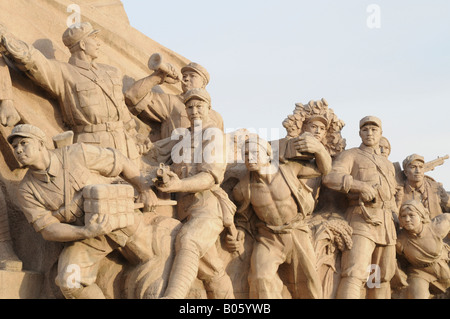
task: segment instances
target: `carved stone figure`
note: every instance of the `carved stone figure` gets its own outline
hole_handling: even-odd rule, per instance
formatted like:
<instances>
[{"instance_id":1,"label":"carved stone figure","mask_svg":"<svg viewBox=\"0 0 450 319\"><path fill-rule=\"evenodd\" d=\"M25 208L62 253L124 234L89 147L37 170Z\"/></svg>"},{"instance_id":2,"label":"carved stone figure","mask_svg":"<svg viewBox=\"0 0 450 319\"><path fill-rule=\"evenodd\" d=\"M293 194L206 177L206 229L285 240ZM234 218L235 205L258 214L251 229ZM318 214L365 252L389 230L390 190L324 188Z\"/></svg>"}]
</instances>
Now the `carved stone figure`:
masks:
<instances>
[{"instance_id":1,"label":"carved stone figure","mask_svg":"<svg viewBox=\"0 0 450 319\"><path fill-rule=\"evenodd\" d=\"M7 207L4 193L0 190L0 270L18 271L22 270L22 262L17 256L14 250L10 232Z\"/></svg>"},{"instance_id":2,"label":"carved stone figure","mask_svg":"<svg viewBox=\"0 0 450 319\"><path fill-rule=\"evenodd\" d=\"M348 194L349 204L346 214L348 222L353 229L352 239L353 243L352 249L344 251L342 255L342 268L341 279L337 293L337 298L360 299L362 288L368 277L367 269L372 265L379 267L380 275L380 283L379 288L368 289L368 298L391 298L390 281L395 271L395 251L396 231L393 218L396 208L394 195L396 188L395 172L393 164L380 154L379 142L382 135L382 127L381 120L373 116L367 116L360 121L360 134L362 141L361 147L344 151L334 160L332 172L324 177L323 182L329 188Z\"/></svg>"},{"instance_id":3,"label":"carved stone figure","mask_svg":"<svg viewBox=\"0 0 450 319\"><path fill-rule=\"evenodd\" d=\"M312 218L309 223L312 233L314 248L317 258L317 267L323 287L323 298L334 298L340 276L340 263L341 251L351 246L351 228L342 216L346 202L345 195L322 186L322 176L302 180L312 190L313 196L316 202ZM345 149L346 141L342 138L341 131L345 123L336 116L325 99L318 101L311 101L307 104L297 103L294 112L282 123L288 132L287 139L292 141L294 148L298 147L298 134L307 133L313 134L316 139L321 142L330 155L334 158Z\"/></svg>"},{"instance_id":4,"label":"carved stone figure","mask_svg":"<svg viewBox=\"0 0 450 319\"><path fill-rule=\"evenodd\" d=\"M151 239L145 229L140 212L131 209L131 220L123 225L119 223L115 228L112 216L108 213L97 213L92 215L86 224L83 190L87 185L103 184L107 181L101 176L110 177L120 176L136 188L147 210L156 205L157 199L149 184L140 173L136 165L118 151L85 144L77 144L50 151L45 145L45 134L38 128L28 124L15 126L8 140L13 147L15 156L20 163L29 168L18 189L18 204L29 222L46 240L67 243L59 258L56 282L66 298L104 298L103 293L95 283L97 276L99 262L111 252L119 249L133 262L145 262L149 258L148 249L151 245ZM71 279L74 266L79 267L79 278ZM108 211L118 207L109 207ZM100 200L97 205L103 205Z\"/></svg>"},{"instance_id":5,"label":"carved stone figure","mask_svg":"<svg viewBox=\"0 0 450 319\"><path fill-rule=\"evenodd\" d=\"M406 272L408 276L407 298L412 299L426 299L430 298L430 288L441 293L445 292L450 286L450 270L449 266L450 256L450 247L442 240L448 236L450 229L450 214L435 214L428 212L421 202L415 199L404 202L400 209L399 218L400 225L402 228L399 232L397 242L397 253L406 260ZM429 218L433 215L437 217Z\"/></svg>"},{"instance_id":6,"label":"carved stone figure","mask_svg":"<svg viewBox=\"0 0 450 319\"><path fill-rule=\"evenodd\" d=\"M379 145L380 147L380 151L381 155L386 156L384 157L389 158L389 156L391 153L391 146L389 141L386 137L382 136L380 139Z\"/></svg>"},{"instance_id":7,"label":"carved stone figure","mask_svg":"<svg viewBox=\"0 0 450 319\"><path fill-rule=\"evenodd\" d=\"M225 135L222 116L212 109L211 98L206 90L211 76L204 67L163 47L131 27L120 1L79 0L69 6L64 0L35 0L31 1L0 1L0 18L13 30L12 34L0 23L0 180L0 296L51 298L244 298L427 298L450 291L450 235L450 195L438 182L427 176L427 172L444 163L448 156L427 163L421 155L407 156L403 164L390 162L391 146L388 139L382 136L382 121L373 115L360 120L361 146L348 150L341 132L345 124L338 118L325 99L295 104L295 110L282 122L288 134L283 139L267 142L243 129ZM46 137L68 129L72 130L53 138L55 149L45 146ZM112 61L108 65L97 63L101 59ZM65 29L71 18L76 24ZM158 52L151 56L147 66L148 52ZM67 21L68 9L74 13Z\"/></svg>"},{"instance_id":8,"label":"carved stone figure","mask_svg":"<svg viewBox=\"0 0 450 319\"><path fill-rule=\"evenodd\" d=\"M244 225L243 229L256 229L254 236L256 240L253 249L249 276L250 298L256 299L269 298L282 298L283 282L278 274L279 268L282 264L289 264L291 268L289 280L286 284L293 298L322 298L322 286L316 268L316 258L312 244L311 234L307 221L314 208L314 200L311 193L311 189L304 185L299 178L313 177L328 173L331 168L331 158L321 143L313 135L305 135L298 144L301 150L315 155L315 161L287 161L279 166L278 170L271 172L270 167L271 145L258 138L250 137L245 144L245 159L248 172L233 190L234 199L239 203L238 215L243 215L243 220L248 221L252 220L252 213L258 218L253 218L254 225L250 227ZM244 230L240 230L239 240L244 241Z\"/></svg>"},{"instance_id":9,"label":"carved stone figure","mask_svg":"<svg viewBox=\"0 0 450 319\"><path fill-rule=\"evenodd\" d=\"M164 297L178 299L186 297L192 284L197 277L202 280L209 298L227 299L234 298L232 283L218 254L216 244L223 229L234 229L233 217L236 208L220 185L223 180L226 167L225 154L220 152L223 145L220 138L223 134L221 130L214 128L208 120L211 108L211 99L206 89L191 89L185 95L186 112L189 118L191 125L184 138L188 145L183 151L182 157L187 160L180 161L172 157L173 162L172 171L167 172L167 179L165 183L160 183L156 185L160 191L167 193L177 193L178 211L178 219L184 223L177 236L176 245L176 253L167 288ZM216 139L204 139L205 133L209 129L216 134ZM211 158L204 157L207 152Z\"/></svg>"},{"instance_id":10,"label":"carved stone figure","mask_svg":"<svg viewBox=\"0 0 450 319\"><path fill-rule=\"evenodd\" d=\"M337 117L332 109L328 107L329 105L325 99L321 99L320 101L315 101L311 100L308 104L297 103L294 112L285 119L282 124L287 129L287 138L296 138L305 132L309 132L315 136L325 147L332 157L338 154L344 150L347 142L342 138L341 133L342 128L345 126L345 123Z\"/></svg>"},{"instance_id":11,"label":"carved stone figure","mask_svg":"<svg viewBox=\"0 0 450 319\"><path fill-rule=\"evenodd\" d=\"M140 118L144 123L149 124L153 121L161 124L160 134L156 139L164 139L170 137L173 131L178 128L190 128L190 123L185 109L184 100L186 92L195 88L206 88L210 80L210 76L207 70L202 66L197 63L192 62L181 69L181 79L174 67L167 63L165 70L160 68L147 77L140 80L135 83L125 92L126 102L132 113ZM181 81L183 94L177 95L156 92L152 89L156 86L165 83L175 84ZM209 119L213 126L223 130L223 121L221 115L211 108Z\"/></svg>"},{"instance_id":12,"label":"carved stone figure","mask_svg":"<svg viewBox=\"0 0 450 319\"><path fill-rule=\"evenodd\" d=\"M0 270L22 270L22 263L14 251L10 233L7 207L3 191L0 191ZM21 119L14 107L13 102L11 78L10 77L9 70L1 54L0 55L0 123L5 126L13 126Z\"/></svg>"},{"instance_id":13,"label":"carved stone figure","mask_svg":"<svg viewBox=\"0 0 450 319\"><path fill-rule=\"evenodd\" d=\"M431 178L425 175L425 162L424 157L417 154L412 154L403 161L403 169L406 179L402 194L402 203L414 199L421 202L431 215L431 219L445 212L450 212L450 197L441 184L435 181Z\"/></svg>"},{"instance_id":14,"label":"carved stone figure","mask_svg":"<svg viewBox=\"0 0 450 319\"><path fill-rule=\"evenodd\" d=\"M325 98L318 101L311 101L307 104L297 103L293 115L289 115L287 119L282 123L288 132L287 140L290 141L298 154L303 154L300 150L299 140L304 133L309 133L313 135L333 157L345 149L346 142L341 135L341 130L345 124L335 115L333 110L328 107L329 105ZM313 179L304 180L306 184L313 189L313 195L317 204L321 188L322 178L320 176ZM286 155L286 158L292 158L292 155ZM282 139L281 146L285 143ZM291 129L296 127L296 130Z\"/></svg>"},{"instance_id":15,"label":"carved stone figure","mask_svg":"<svg viewBox=\"0 0 450 319\"><path fill-rule=\"evenodd\" d=\"M1 44L6 50L6 55L35 82L46 90L58 100L63 114L64 122L75 132L75 142L99 145L103 147L114 147L132 160L136 160L140 156L137 139L136 124L124 101L122 79L118 70L114 67L94 62L99 56L100 43L96 38L99 30L94 30L90 23L86 22L68 28L64 33L62 38L65 45L71 52L69 63L48 59L39 51L23 41L17 39L10 33L2 29L1 38Z\"/></svg>"}]
</instances>

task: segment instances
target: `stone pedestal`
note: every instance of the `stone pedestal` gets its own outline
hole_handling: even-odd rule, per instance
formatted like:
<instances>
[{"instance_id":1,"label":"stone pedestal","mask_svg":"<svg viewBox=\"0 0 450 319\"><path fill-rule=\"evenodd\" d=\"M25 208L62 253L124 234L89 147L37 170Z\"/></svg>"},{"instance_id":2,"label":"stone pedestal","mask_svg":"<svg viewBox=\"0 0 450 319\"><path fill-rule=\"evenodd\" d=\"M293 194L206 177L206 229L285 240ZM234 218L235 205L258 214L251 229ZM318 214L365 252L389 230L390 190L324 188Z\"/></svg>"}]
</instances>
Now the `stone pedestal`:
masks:
<instances>
[{"instance_id":1,"label":"stone pedestal","mask_svg":"<svg viewBox=\"0 0 450 319\"><path fill-rule=\"evenodd\" d=\"M0 299L38 299L42 288L44 276L40 273L28 271L16 271L18 272L10 271L0 270Z\"/></svg>"}]
</instances>

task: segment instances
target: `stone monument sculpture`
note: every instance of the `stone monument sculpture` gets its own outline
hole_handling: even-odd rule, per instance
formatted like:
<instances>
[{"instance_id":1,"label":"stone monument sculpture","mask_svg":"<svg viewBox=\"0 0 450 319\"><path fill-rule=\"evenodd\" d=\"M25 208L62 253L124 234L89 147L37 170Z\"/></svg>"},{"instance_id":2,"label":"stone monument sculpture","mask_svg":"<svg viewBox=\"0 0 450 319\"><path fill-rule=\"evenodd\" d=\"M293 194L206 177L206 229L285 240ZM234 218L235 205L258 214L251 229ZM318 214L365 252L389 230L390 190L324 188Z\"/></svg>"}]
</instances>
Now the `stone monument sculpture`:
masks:
<instances>
[{"instance_id":1,"label":"stone monument sculpture","mask_svg":"<svg viewBox=\"0 0 450 319\"><path fill-rule=\"evenodd\" d=\"M103 1L75 0L82 8L82 22L66 25L67 3L62 0L0 3L0 28L0 167L0 298L138 298L153 299L214 298L431 298L437 296L447 298L450 285L449 254L450 194L426 173L443 164L447 156L430 162L415 153L400 163L390 163L391 145L383 133L381 120L373 115L360 120L361 146L347 150L342 130L345 125L325 99L296 104L294 111L283 122L287 135L279 140L267 141L245 129L225 134L222 116L214 110L207 89L211 77L204 67L188 60L152 41L130 26L123 11L120 18L111 17L122 12L117 0L113 11ZM53 137L53 149L48 142L46 136ZM49 22L53 16L62 23Z\"/></svg>"},{"instance_id":2,"label":"stone monument sculpture","mask_svg":"<svg viewBox=\"0 0 450 319\"><path fill-rule=\"evenodd\" d=\"M210 81L210 76L207 70L198 63L192 62L183 67L179 73L170 63L164 63L160 54L156 53L150 57L150 63L154 72L149 76L137 81L125 92L126 102L132 113L137 116L145 123L156 122L161 123L160 133L155 136L155 140L164 139L170 137L173 131L178 128L187 128L191 126L185 109L184 100L184 95L190 90L196 88L206 88ZM165 82L172 84L181 82L182 89L182 93L177 95L172 94L160 93L153 91L154 87ZM210 118L216 128L223 130L223 120L220 114L212 109L210 112Z\"/></svg>"},{"instance_id":3,"label":"stone monument sculpture","mask_svg":"<svg viewBox=\"0 0 450 319\"><path fill-rule=\"evenodd\" d=\"M315 160L299 162L291 161L281 164L275 172L269 172L271 149L270 144L260 139L250 137L245 144L245 159L248 172L233 190L234 198L240 203L238 212L246 216L245 220L251 219L252 212L256 216L254 228L257 232L252 236L257 239L253 248L249 278L250 292L250 298L258 299L269 298L282 298L283 283L278 274L278 268L285 263L290 264L292 268L290 274L289 280L286 284L293 298L322 298L322 286L316 268L316 258L312 244L310 230L306 222L314 207L314 200L311 193L311 189L302 184L299 177L312 177L320 175L326 175L331 168L330 156L323 146L311 135L306 135L297 142L302 152L307 152L315 155Z\"/></svg>"},{"instance_id":4,"label":"stone monument sculpture","mask_svg":"<svg viewBox=\"0 0 450 319\"><path fill-rule=\"evenodd\" d=\"M450 214L434 214L428 211L420 201L412 199L403 203L400 209L399 220L401 228L396 245L399 256L404 258L406 262L405 268L408 276L407 298L412 299L429 299L431 287L441 293L445 292L450 286L450 270L449 266L450 250L450 246L443 241L448 235L450 231Z\"/></svg>"},{"instance_id":5,"label":"stone monument sculpture","mask_svg":"<svg viewBox=\"0 0 450 319\"><path fill-rule=\"evenodd\" d=\"M4 191L0 190L0 269L11 270L22 270L22 263L14 251L10 231L7 208ZM14 107L12 92L12 85L9 70L4 59L0 53L0 123L5 126L13 126L20 121L20 117Z\"/></svg>"},{"instance_id":6,"label":"stone monument sculpture","mask_svg":"<svg viewBox=\"0 0 450 319\"><path fill-rule=\"evenodd\" d=\"M344 151L335 159L331 173L324 177L323 182L327 187L348 194L349 206L346 213L348 222L353 229L352 239L353 245L351 249L343 252L341 279L337 293L337 298L360 299L363 286L367 279L367 269L372 265L379 267L381 284L368 290L368 298L391 298L391 292L390 282L395 272L395 245L397 236L392 214L396 214L395 193L396 187L395 172L393 164L380 154L379 142L382 135L382 127L381 120L374 116L366 116L360 122L360 134L362 141L361 147Z\"/></svg>"},{"instance_id":7,"label":"stone monument sculpture","mask_svg":"<svg viewBox=\"0 0 450 319\"><path fill-rule=\"evenodd\" d=\"M391 153L391 145L389 141L386 137L382 136L380 139L380 143L379 141L381 155L386 156L384 157L389 158L389 156Z\"/></svg>"},{"instance_id":8,"label":"stone monument sculpture","mask_svg":"<svg viewBox=\"0 0 450 319\"><path fill-rule=\"evenodd\" d=\"M173 171L168 172L166 181L156 185L160 191L167 193L177 193L178 210L178 218L183 224L177 236L176 245L176 253L167 288L164 297L177 299L186 297L193 282L197 277L203 281L209 298L222 299L234 298L232 283L219 256L215 245L220 235L224 229L234 229L234 223L233 218L236 208L220 185L223 180L226 167L225 155L221 150L223 146L223 139L206 139L202 137L209 128L217 136L223 135L222 131L215 127L209 116L211 108L211 99L206 89L193 89L186 92L184 96L185 109L191 124L184 137L188 143L188 147L182 150L181 158L189 160L180 160L173 158L174 154L172 151ZM210 158L203 157L210 154ZM208 148L211 153L207 153Z\"/></svg>"},{"instance_id":9,"label":"stone monument sculpture","mask_svg":"<svg viewBox=\"0 0 450 319\"><path fill-rule=\"evenodd\" d=\"M64 121L75 134L75 142L95 144L105 147L114 147L133 160L137 160L140 155L135 121L124 102L122 77L116 68L94 62L99 56L100 43L96 38L99 31L94 29L90 23L85 22L67 28L62 37L63 43L71 51L71 57L68 63L48 59L39 51L29 44L17 39L2 26L0 26L1 45L5 50L5 54L34 81L50 93L57 99L64 117Z\"/></svg>"},{"instance_id":10,"label":"stone monument sculpture","mask_svg":"<svg viewBox=\"0 0 450 319\"><path fill-rule=\"evenodd\" d=\"M328 101L323 98L318 101L311 100L308 104L297 103L293 113L289 115L283 122L282 124L286 129L287 133L287 137L295 138L305 131L308 131L315 135L324 145L327 149L331 156L335 156L344 150L346 146L346 141L342 138L341 131L345 124L342 120L338 118L334 112L329 106Z\"/></svg>"},{"instance_id":11,"label":"stone monument sculpture","mask_svg":"<svg viewBox=\"0 0 450 319\"><path fill-rule=\"evenodd\" d=\"M433 214L429 217L432 219L438 215L450 212L450 197L442 185L424 174L429 170L426 164L423 156L416 154L412 154L403 160L403 171L406 177L404 184L402 195L402 203L413 199L421 202L430 214Z\"/></svg>"},{"instance_id":12,"label":"stone monument sculpture","mask_svg":"<svg viewBox=\"0 0 450 319\"><path fill-rule=\"evenodd\" d=\"M60 254L56 282L66 298L90 298L101 299L105 297L96 283L99 261L114 250L122 249L140 262L148 261L149 256L147 252L150 242L140 212L135 212L134 205L123 212L129 215L123 224L114 222L113 211L119 203L113 204L99 195L97 202L91 204L98 206L105 205L106 210L99 209L87 219L85 195L83 196L86 186L106 182L98 176L114 177L120 175L138 190L140 198L148 210L157 204L157 200L149 184L141 175L137 166L118 151L85 144L77 144L50 151L45 145L46 135L38 128L28 124L15 126L8 140L13 147L17 160L29 169L19 187L18 196L19 204L29 223L47 240L68 243ZM70 278L73 274L71 268L74 264L80 267L79 276L74 283ZM129 197L133 203L134 191Z\"/></svg>"},{"instance_id":13,"label":"stone monument sculpture","mask_svg":"<svg viewBox=\"0 0 450 319\"><path fill-rule=\"evenodd\" d=\"M322 186L322 176L311 178L302 181L314 191L312 191L315 202L314 212L308 223L312 231L314 249L317 256L317 266L322 284L324 298L335 298L340 276L340 265L341 253L352 246L351 236L352 230L343 216L347 206L345 195L329 188ZM321 142L333 160L346 148L346 140L342 137L341 132L345 124L334 112L329 106L328 101L323 98L317 101L311 100L308 104L297 103L293 113L282 122L288 133L287 139L292 139L292 146L297 147L298 134L307 132L314 135L317 140Z\"/></svg>"}]
</instances>

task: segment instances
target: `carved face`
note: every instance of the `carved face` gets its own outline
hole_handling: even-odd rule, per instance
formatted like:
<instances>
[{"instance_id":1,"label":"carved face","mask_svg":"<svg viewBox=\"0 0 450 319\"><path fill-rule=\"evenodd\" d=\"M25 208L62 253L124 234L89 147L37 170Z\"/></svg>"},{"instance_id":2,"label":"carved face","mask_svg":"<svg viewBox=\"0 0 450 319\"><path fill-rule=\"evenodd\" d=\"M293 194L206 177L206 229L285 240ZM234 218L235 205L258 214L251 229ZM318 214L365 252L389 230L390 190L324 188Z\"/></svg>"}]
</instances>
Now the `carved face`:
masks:
<instances>
[{"instance_id":1,"label":"carved face","mask_svg":"<svg viewBox=\"0 0 450 319\"><path fill-rule=\"evenodd\" d=\"M27 137L17 137L13 140L12 145L14 152L15 157L19 163L25 166L31 166L36 163L36 162L40 157L40 152L42 148L41 142L36 139L31 138Z\"/></svg>"},{"instance_id":2,"label":"carved face","mask_svg":"<svg viewBox=\"0 0 450 319\"><path fill-rule=\"evenodd\" d=\"M422 228L422 222L421 218L417 212L408 207L407 207L401 211L399 217L399 223L401 227L408 231L412 233L419 234Z\"/></svg>"},{"instance_id":3,"label":"carved face","mask_svg":"<svg viewBox=\"0 0 450 319\"><path fill-rule=\"evenodd\" d=\"M266 151L265 150L261 150L259 144L255 143L247 143L245 149L245 154L244 152L245 160L245 164L249 172L250 171L257 171L261 170L262 167L266 167L270 162L270 158Z\"/></svg>"},{"instance_id":4,"label":"carved face","mask_svg":"<svg viewBox=\"0 0 450 319\"><path fill-rule=\"evenodd\" d=\"M89 56L94 60L99 57L100 42L99 42L97 38L97 34L93 34L83 39L84 45L84 50L85 54Z\"/></svg>"},{"instance_id":5,"label":"carved face","mask_svg":"<svg viewBox=\"0 0 450 319\"><path fill-rule=\"evenodd\" d=\"M190 121L192 126L198 126L202 124L200 123L205 123L207 122L209 118L209 114L210 106L209 104L203 101L195 99L190 99L186 104L186 112Z\"/></svg>"},{"instance_id":6,"label":"carved face","mask_svg":"<svg viewBox=\"0 0 450 319\"><path fill-rule=\"evenodd\" d=\"M422 183L424 179L424 173L425 175L424 168L424 164L422 161L416 160L407 165L407 166L404 170L406 176L409 182L414 183Z\"/></svg>"},{"instance_id":7,"label":"carved face","mask_svg":"<svg viewBox=\"0 0 450 319\"><path fill-rule=\"evenodd\" d=\"M382 135L382 132L379 126L369 124L364 126L360 129L360 136L364 145L371 147L378 146Z\"/></svg>"},{"instance_id":8,"label":"carved face","mask_svg":"<svg viewBox=\"0 0 450 319\"><path fill-rule=\"evenodd\" d=\"M205 82L202 76L197 73L193 71L185 71L183 74L183 79L182 88L183 92L186 92L192 89L199 88L204 88L205 86Z\"/></svg>"},{"instance_id":9,"label":"carved face","mask_svg":"<svg viewBox=\"0 0 450 319\"><path fill-rule=\"evenodd\" d=\"M381 138L379 144L381 155L386 156L384 157L388 158L391 152L390 146L386 138Z\"/></svg>"},{"instance_id":10,"label":"carved face","mask_svg":"<svg viewBox=\"0 0 450 319\"><path fill-rule=\"evenodd\" d=\"M315 138L320 141L323 141L327 131L324 123L318 120L314 120L312 121L308 121L305 125L305 132L308 132L314 135Z\"/></svg>"}]
</instances>

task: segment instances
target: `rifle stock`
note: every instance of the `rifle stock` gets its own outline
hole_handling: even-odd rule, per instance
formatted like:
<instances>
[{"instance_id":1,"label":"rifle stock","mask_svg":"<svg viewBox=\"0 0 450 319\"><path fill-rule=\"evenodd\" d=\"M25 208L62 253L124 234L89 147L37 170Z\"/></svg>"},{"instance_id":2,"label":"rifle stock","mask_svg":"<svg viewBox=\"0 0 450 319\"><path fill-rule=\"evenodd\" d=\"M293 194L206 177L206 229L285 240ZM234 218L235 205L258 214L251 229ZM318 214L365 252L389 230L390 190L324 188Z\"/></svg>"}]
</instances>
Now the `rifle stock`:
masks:
<instances>
[{"instance_id":1,"label":"rifle stock","mask_svg":"<svg viewBox=\"0 0 450 319\"><path fill-rule=\"evenodd\" d=\"M432 161L425 163L424 167L424 171L427 172L432 171L438 166L440 166L444 164L445 160L449 159L449 155L445 155L447 156L439 157Z\"/></svg>"}]
</instances>

